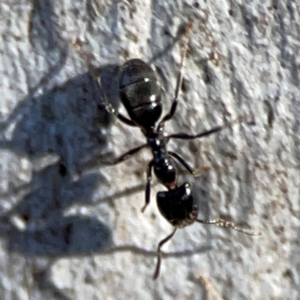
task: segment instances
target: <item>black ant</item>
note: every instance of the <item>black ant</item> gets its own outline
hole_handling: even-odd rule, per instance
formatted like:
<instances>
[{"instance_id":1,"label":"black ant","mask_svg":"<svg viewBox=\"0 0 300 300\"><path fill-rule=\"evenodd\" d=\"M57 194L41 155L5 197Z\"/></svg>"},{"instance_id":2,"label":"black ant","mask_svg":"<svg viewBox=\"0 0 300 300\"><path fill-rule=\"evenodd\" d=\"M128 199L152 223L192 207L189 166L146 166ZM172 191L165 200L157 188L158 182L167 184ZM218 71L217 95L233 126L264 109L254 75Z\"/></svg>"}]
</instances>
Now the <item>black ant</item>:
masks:
<instances>
[{"instance_id":1,"label":"black ant","mask_svg":"<svg viewBox=\"0 0 300 300\"><path fill-rule=\"evenodd\" d=\"M139 127L142 131L148 142L127 152L114 160L113 164L117 164L127 159L142 149L147 147L151 149L153 158L148 165L147 174L147 180L145 192L145 203L141 210L144 212L150 201L150 193L153 168L158 181L165 186L168 190L157 193L157 204L160 212L175 228L171 234L159 242L157 252L157 265L153 278L156 279L159 275L162 254L161 247L174 236L177 229L185 227L195 222L206 224L213 224L223 227L230 228L248 235L256 235L258 234L249 229L240 228L233 223L222 219L206 220L197 219L198 213L198 206L191 193L191 184L187 182L179 185L177 181L177 170L175 160L182 164L183 166L190 174L195 175L194 171L184 159L176 153L167 150L167 144L170 139L180 139L189 140L203 137L218 132L224 128L224 126L216 126L209 130L193 135L182 133L177 133L169 135L164 135L164 124L174 116L177 106L179 93L182 83L182 70L184 65L192 20L186 24L184 46L176 86L175 93L171 107L168 113L158 122L162 113L162 100L161 102L162 89L152 68L146 63L139 59L133 59L126 62L121 68L119 76L119 89L121 101L129 115L130 119L118 112L105 100L105 108L122 122L130 126Z\"/></svg>"}]
</instances>

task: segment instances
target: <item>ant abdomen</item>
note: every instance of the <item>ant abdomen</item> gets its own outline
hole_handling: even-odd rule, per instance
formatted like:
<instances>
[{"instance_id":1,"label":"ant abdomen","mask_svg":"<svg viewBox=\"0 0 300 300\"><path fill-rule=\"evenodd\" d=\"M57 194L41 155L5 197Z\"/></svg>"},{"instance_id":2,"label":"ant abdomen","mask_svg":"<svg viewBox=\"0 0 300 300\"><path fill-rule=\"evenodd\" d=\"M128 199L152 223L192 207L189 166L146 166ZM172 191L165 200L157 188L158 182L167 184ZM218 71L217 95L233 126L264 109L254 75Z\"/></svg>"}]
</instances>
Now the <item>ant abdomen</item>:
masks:
<instances>
[{"instance_id":1,"label":"ant abdomen","mask_svg":"<svg viewBox=\"0 0 300 300\"><path fill-rule=\"evenodd\" d=\"M121 100L126 110L132 121L133 121L139 126L147 130L149 128L153 127L160 117L162 112L161 95L161 87L158 81L155 73L149 65L139 59L133 59L126 62L121 68L119 76L119 87Z\"/></svg>"}]
</instances>

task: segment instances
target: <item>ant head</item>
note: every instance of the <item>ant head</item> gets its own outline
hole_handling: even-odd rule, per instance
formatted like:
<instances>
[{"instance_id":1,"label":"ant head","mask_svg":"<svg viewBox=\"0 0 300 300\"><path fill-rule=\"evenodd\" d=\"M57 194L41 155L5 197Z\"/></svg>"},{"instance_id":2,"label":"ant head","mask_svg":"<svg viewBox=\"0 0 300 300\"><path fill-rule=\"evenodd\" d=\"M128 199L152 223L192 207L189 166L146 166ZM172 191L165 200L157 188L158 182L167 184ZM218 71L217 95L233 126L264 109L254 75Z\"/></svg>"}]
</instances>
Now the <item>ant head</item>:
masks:
<instances>
[{"instance_id":1,"label":"ant head","mask_svg":"<svg viewBox=\"0 0 300 300\"><path fill-rule=\"evenodd\" d=\"M187 226L191 224L196 220L198 213L198 207L195 203L194 199L191 193L191 186L189 183L185 183L175 189L167 191L159 192L157 195L157 204L160 212L173 226L181 228Z\"/></svg>"}]
</instances>

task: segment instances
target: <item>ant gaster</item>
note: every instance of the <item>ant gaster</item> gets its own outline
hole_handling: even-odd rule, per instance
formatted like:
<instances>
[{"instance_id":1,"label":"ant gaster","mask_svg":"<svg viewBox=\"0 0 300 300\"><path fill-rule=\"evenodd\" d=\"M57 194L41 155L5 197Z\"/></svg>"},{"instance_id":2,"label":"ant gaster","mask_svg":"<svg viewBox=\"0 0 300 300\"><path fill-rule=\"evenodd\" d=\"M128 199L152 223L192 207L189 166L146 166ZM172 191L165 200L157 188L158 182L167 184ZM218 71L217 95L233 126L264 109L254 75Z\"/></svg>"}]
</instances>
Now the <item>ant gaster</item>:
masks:
<instances>
[{"instance_id":1,"label":"ant gaster","mask_svg":"<svg viewBox=\"0 0 300 300\"><path fill-rule=\"evenodd\" d=\"M197 219L198 213L198 206L192 195L191 191L192 187L188 182L178 185L177 178L177 170L175 160L182 164L183 166L190 174L195 175L194 171L179 154L167 150L167 144L170 139L178 139L189 140L203 137L218 132L224 128L224 126L216 126L209 130L193 135L183 133L179 133L168 135L164 135L164 126L175 114L178 102L178 97L182 82L182 70L184 65L189 37L192 21L189 21L185 27L184 46L181 58L180 68L177 80L174 98L170 110L158 123L162 113L162 100L161 102L162 89L152 68L146 63L139 59L133 59L126 62L121 68L119 76L119 89L121 101L129 115L130 119L118 112L105 100L105 108L122 122L130 126L139 127L142 131L148 142L127 152L114 160L113 164L117 164L127 159L142 149L147 147L151 149L153 158L148 165L147 172L147 180L145 192L145 203L142 209L143 213L150 201L150 194L152 175L152 168L158 181L166 187L168 191L162 191L157 193L157 203L159 211L174 228L173 232L165 238L159 242L157 252L157 265L153 278L156 279L159 274L162 254L161 247L174 236L177 228L182 228L196 222L207 224L214 224L219 226L233 229L249 235L258 235L250 229L241 228L232 223L222 219L206 220Z\"/></svg>"}]
</instances>

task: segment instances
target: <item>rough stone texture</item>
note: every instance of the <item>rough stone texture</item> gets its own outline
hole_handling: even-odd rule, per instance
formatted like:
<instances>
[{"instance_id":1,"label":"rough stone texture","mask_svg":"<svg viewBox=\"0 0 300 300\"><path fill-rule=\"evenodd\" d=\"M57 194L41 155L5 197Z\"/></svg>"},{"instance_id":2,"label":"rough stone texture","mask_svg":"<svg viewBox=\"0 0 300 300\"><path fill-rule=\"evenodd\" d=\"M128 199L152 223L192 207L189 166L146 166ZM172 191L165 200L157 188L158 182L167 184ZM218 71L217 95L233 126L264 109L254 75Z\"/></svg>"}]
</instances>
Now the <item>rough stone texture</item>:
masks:
<instances>
[{"instance_id":1,"label":"rough stone texture","mask_svg":"<svg viewBox=\"0 0 300 300\"><path fill-rule=\"evenodd\" d=\"M300 6L298 1L183 1L179 0L151 1L97 1L3 0L0 5L1 54L0 151L0 300L51 299L253 299L257 300L278 299L299 300L300 272L299 218L300 180L300 103L299 80L300 56ZM160 278L154 282L152 278L156 260L155 253L158 242L172 231L171 226L158 214L154 195L164 187L154 182L151 204L143 215L140 210L144 203L145 170L151 155L146 151L115 167L103 167L100 162L121 154L126 150L145 142L139 130L126 127L105 112L99 90L88 73L88 69L100 72L104 93L114 105L118 106L117 68L127 59L137 57L154 62L166 90L166 109L170 106L179 65L181 41L174 43L180 29L190 17L194 20L179 106L176 116L168 123L167 132L199 132L216 125L235 120L240 115L254 115L256 125L235 124L212 136L190 142L172 142L169 147L183 156L193 166L210 165L210 170L196 179L181 171L180 182L190 181L199 200L202 218L223 217L262 232L262 237L253 238L232 231L197 224L181 230L163 249L168 254L163 261Z\"/></svg>"}]
</instances>

